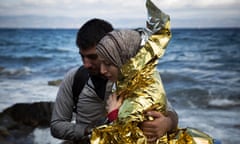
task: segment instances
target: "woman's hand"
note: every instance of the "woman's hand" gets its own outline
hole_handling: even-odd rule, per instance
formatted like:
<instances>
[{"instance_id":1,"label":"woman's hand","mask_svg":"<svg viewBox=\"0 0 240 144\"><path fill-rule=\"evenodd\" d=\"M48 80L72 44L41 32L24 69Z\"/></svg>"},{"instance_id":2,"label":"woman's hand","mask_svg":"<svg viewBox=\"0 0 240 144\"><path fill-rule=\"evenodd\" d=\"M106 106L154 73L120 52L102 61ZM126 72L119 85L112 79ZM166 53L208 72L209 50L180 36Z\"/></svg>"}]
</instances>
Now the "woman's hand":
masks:
<instances>
[{"instance_id":1,"label":"woman's hand","mask_svg":"<svg viewBox=\"0 0 240 144\"><path fill-rule=\"evenodd\" d=\"M114 110L119 109L122 104L123 98L121 97L119 97L115 94L117 93L112 93L114 94L110 95L107 101L107 105L106 108L108 113L112 112Z\"/></svg>"}]
</instances>

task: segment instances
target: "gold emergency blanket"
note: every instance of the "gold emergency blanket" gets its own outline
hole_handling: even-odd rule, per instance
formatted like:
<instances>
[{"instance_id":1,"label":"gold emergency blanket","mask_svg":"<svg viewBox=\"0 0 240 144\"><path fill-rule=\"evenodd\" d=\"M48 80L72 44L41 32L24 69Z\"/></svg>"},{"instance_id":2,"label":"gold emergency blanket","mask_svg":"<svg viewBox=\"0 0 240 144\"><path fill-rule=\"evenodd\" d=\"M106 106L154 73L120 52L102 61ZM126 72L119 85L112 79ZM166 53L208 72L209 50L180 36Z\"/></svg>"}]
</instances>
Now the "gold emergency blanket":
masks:
<instances>
[{"instance_id":1,"label":"gold emergency blanket","mask_svg":"<svg viewBox=\"0 0 240 144\"><path fill-rule=\"evenodd\" d=\"M147 22L147 29L142 31L143 45L142 47L135 57L131 59L120 69L121 75L117 83L117 94L125 99L121 107L120 107L117 120L108 125L103 125L93 129L91 137L91 144L147 144L147 140L142 131L137 125L145 120L151 120L151 118L143 116L145 111L152 109L159 111L166 115L166 97L159 73L156 67L159 58L163 56L168 43L171 37L170 28L170 18L159 9L149 0L147 0L146 5L148 12L149 18ZM177 129L174 133L165 135L157 140L155 144L195 144L195 137L202 142L206 142L206 138L211 138L196 130L193 132L189 129Z\"/></svg>"}]
</instances>

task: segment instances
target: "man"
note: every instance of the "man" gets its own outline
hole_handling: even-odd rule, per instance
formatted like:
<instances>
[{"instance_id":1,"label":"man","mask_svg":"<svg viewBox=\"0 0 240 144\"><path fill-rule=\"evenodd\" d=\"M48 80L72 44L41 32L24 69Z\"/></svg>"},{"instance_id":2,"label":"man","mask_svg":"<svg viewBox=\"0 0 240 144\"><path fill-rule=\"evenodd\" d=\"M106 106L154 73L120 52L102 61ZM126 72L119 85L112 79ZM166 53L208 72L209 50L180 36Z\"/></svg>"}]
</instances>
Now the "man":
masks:
<instances>
[{"instance_id":1,"label":"man","mask_svg":"<svg viewBox=\"0 0 240 144\"><path fill-rule=\"evenodd\" d=\"M100 75L100 62L96 53L96 46L103 36L114 29L108 22L100 19L92 19L87 22L79 29L76 42L79 49L79 54L81 55L84 66L88 71L90 77L84 86L80 94L77 102L76 117L76 123L72 123L73 110L74 104L72 89L75 74L79 68L71 69L65 76L59 88L52 116L51 125L51 132L54 137L66 140L70 140L79 143L84 143L85 138L89 135L92 128L98 125L99 120L106 117L106 112L105 105L108 98L112 91L112 82L108 81ZM168 116L165 116L158 112L154 111L150 111L145 114L156 118L152 121L147 121L142 123L140 127L141 127L147 137L149 136L148 142L152 142L151 137L160 137L167 132L177 127L178 119L177 115L169 103L168 108Z\"/></svg>"}]
</instances>

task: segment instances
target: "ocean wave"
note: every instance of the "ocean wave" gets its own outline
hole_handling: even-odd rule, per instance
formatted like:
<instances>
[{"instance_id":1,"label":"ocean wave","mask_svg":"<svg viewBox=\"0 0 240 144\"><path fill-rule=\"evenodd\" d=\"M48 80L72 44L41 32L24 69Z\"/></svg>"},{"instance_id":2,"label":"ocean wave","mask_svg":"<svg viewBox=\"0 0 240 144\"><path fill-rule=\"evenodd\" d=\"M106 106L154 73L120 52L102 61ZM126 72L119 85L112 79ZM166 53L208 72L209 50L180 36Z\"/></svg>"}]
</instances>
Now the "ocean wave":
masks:
<instances>
[{"instance_id":1,"label":"ocean wave","mask_svg":"<svg viewBox=\"0 0 240 144\"><path fill-rule=\"evenodd\" d=\"M75 55L75 51L77 54L77 48L75 49L67 47L60 47L54 48L48 47L50 48L45 47L41 47L43 48L40 48L40 52L41 51L45 53L63 53L74 52Z\"/></svg>"},{"instance_id":2,"label":"ocean wave","mask_svg":"<svg viewBox=\"0 0 240 144\"><path fill-rule=\"evenodd\" d=\"M209 100L208 106L210 107L223 108L237 107L240 106L240 100L236 100L224 99L211 99L213 100Z\"/></svg>"},{"instance_id":3,"label":"ocean wave","mask_svg":"<svg viewBox=\"0 0 240 144\"><path fill-rule=\"evenodd\" d=\"M1 67L0 70L0 76L21 76L28 75L33 71L28 67L13 68L7 68Z\"/></svg>"},{"instance_id":4,"label":"ocean wave","mask_svg":"<svg viewBox=\"0 0 240 144\"><path fill-rule=\"evenodd\" d=\"M176 69L170 69L172 70L168 70L160 71L161 79L162 77L163 82L167 84L168 83L177 83L175 82L183 83L183 81L186 85L186 83L190 83L191 84L196 82L197 81L192 78L193 77L185 76L178 73L180 72Z\"/></svg>"},{"instance_id":5,"label":"ocean wave","mask_svg":"<svg viewBox=\"0 0 240 144\"><path fill-rule=\"evenodd\" d=\"M8 62L13 61L18 61L19 64L21 61L31 61L33 62L44 61L52 59L52 55L48 54L49 55L6 55L0 56L0 59L3 63L4 61Z\"/></svg>"}]
</instances>

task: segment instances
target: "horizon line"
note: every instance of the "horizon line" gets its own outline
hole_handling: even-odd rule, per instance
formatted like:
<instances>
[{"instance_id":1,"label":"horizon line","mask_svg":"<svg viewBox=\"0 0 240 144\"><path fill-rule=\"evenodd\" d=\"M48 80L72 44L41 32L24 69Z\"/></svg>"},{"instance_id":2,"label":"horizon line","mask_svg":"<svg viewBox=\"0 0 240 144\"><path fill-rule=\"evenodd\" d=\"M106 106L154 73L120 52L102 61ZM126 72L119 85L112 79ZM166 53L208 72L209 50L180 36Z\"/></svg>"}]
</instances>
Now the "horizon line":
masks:
<instances>
[{"instance_id":1,"label":"horizon line","mask_svg":"<svg viewBox=\"0 0 240 144\"><path fill-rule=\"evenodd\" d=\"M72 27L0 27L0 29L78 29L80 28ZM239 27L235 26L237 27L229 26L230 27L226 26L224 27L173 27L170 29L240 29L240 25ZM125 29L136 29L134 28L130 28L132 27L126 28L128 27L124 28ZM119 28L114 28L117 29L124 29L121 27Z\"/></svg>"}]
</instances>

